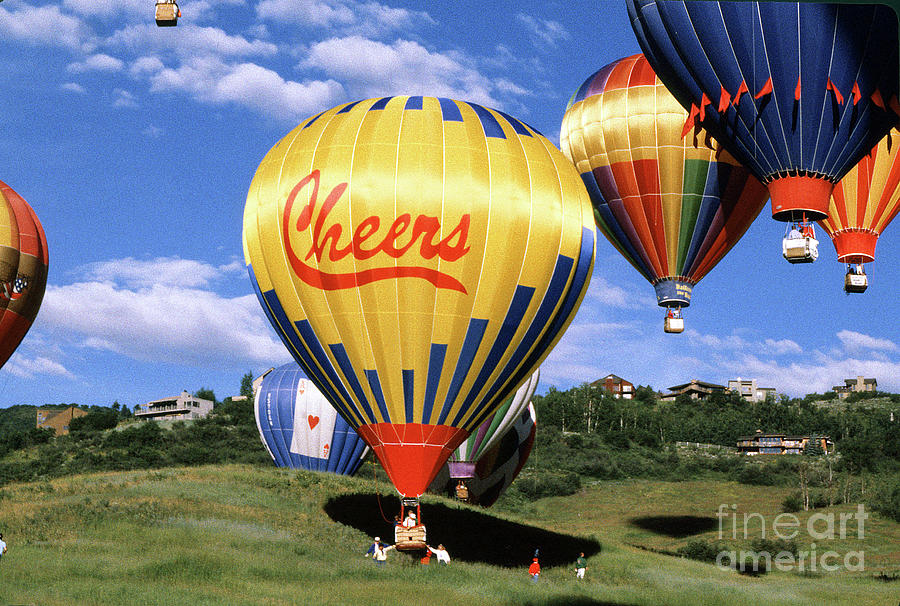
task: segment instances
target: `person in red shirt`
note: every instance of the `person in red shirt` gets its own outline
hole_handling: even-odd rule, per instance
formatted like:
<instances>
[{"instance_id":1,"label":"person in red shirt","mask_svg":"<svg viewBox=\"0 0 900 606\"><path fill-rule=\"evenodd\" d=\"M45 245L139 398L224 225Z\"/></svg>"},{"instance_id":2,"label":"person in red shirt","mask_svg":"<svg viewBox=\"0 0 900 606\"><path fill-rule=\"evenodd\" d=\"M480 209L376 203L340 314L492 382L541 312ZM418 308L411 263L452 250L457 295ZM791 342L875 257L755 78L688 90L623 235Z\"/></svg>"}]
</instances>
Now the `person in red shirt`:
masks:
<instances>
[{"instance_id":1,"label":"person in red shirt","mask_svg":"<svg viewBox=\"0 0 900 606\"><path fill-rule=\"evenodd\" d=\"M535 557L528 570L532 578L533 582L537 582L541 571L540 565L537 557Z\"/></svg>"}]
</instances>

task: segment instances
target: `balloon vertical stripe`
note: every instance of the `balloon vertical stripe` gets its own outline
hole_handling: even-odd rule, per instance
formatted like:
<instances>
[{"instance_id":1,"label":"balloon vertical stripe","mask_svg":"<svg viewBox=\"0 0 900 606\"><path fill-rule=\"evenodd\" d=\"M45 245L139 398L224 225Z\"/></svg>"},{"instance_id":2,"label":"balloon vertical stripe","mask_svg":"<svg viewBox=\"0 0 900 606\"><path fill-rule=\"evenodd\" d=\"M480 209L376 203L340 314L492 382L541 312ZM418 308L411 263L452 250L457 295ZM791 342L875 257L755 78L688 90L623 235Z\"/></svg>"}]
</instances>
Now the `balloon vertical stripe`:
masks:
<instances>
[{"instance_id":1,"label":"balloon vertical stripe","mask_svg":"<svg viewBox=\"0 0 900 606\"><path fill-rule=\"evenodd\" d=\"M480 347L485 331L488 325L488 320L472 318L467 331L449 389L437 421L437 425L444 425L451 411L452 407L459 395L466 377L471 367L475 356Z\"/></svg>"}]
</instances>

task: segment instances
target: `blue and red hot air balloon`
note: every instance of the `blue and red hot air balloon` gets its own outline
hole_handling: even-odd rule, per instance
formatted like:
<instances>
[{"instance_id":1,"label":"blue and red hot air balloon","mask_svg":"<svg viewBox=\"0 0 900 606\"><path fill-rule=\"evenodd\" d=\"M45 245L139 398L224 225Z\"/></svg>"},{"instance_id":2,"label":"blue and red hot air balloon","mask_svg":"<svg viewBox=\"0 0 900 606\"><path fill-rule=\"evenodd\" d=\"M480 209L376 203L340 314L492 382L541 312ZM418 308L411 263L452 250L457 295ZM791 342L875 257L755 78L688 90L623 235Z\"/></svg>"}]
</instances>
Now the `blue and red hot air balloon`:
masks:
<instances>
[{"instance_id":1,"label":"blue and red hot air balloon","mask_svg":"<svg viewBox=\"0 0 900 606\"><path fill-rule=\"evenodd\" d=\"M739 161L769 188L775 220L789 221L825 219L833 186L886 134L899 118L897 16L889 7L872 4L842 4L795 2L727 2L679 0L627 0L627 7L639 44L660 78L690 114L685 126L702 125Z\"/></svg>"}]
</instances>

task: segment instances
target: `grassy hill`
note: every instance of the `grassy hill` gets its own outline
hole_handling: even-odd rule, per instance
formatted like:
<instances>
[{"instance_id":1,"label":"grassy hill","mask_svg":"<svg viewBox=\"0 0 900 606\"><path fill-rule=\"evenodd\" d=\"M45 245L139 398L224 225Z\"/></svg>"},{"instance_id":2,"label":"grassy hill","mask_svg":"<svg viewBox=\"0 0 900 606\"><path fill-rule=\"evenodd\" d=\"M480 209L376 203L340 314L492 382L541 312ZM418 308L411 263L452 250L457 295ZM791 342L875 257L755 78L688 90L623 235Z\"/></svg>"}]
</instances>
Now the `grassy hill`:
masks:
<instances>
[{"instance_id":1,"label":"grassy hill","mask_svg":"<svg viewBox=\"0 0 900 606\"><path fill-rule=\"evenodd\" d=\"M572 496L537 500L513 515L467 507L436 497L424 497L424 514L432 543L444 542L454 559L450 567L422 567L405 555L391 552L386 566L380 570L362 555L373 535L390 533L381 512L391 517L397 504L388 485L371 480L275 469L253 465L226 465L157 470L96 473L6 486L0 490L0 526L10 550L0 561L0 603L60 605L351 604L468 604L552 605L573 604L791 604L896 604L900 584L874 581L870 574L900 563L900 525L873 517L865 543L880 567L857 574L839 572L808 576L776 571L756 578L718 569L712 565L651 552L646 549L674 550L690 538L678 530L687 516L708 521L689 528L692 537L716 535L714 511L719 503L737 503L758 509L769 519L783 496L776 488L759 488L712 481L673 483L644 480L598 483ZM538 585L532 584L525 570L534 547L539 545L546 567ZM587 580L578 584L569 566L579 549L589 553Z\"/></svg>"}]
</instances>

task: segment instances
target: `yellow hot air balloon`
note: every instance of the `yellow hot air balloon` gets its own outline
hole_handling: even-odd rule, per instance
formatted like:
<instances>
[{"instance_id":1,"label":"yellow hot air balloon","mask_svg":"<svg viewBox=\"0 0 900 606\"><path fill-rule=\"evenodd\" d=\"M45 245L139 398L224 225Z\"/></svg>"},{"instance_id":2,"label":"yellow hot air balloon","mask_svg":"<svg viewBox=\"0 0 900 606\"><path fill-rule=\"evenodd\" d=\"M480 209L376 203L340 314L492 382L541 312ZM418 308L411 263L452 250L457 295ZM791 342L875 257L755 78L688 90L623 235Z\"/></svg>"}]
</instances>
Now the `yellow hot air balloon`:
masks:
<instances>
[{"instance_id":1,"label":"yellow hot air balloon","mask_svg":"<svg viewBox=\"0 0 900 606\"><path fill-rule=\"evenodd\" d=\"M424 493L432 478L465 437L528 378L553 347L577 309L587 287L594 256L594 228L590 200L574 167L545 137L510 115L470 103L442 98L398 96L344 104L303 121L267 153L251 183L244 215L244 249L249 271L265 311L291 353L329 400L374 450L401 496L415 498Z\"/></svg>"},{"instance_id":2,"label":"yellow hot air balloon","mask_svg":"<svg viewBox=\"0 0 900 606\"><path fill-rule=\"evenodd\" d=\"M900 139L895 128L884 138L835 186L830 202L828 216L819 223L831 238L836 250L839 262L849 264L844 285L847 292L864 292L869 284L862 264L874 261L876 244L879 236L900 210Z\"/></svg>"}]
</instances>

